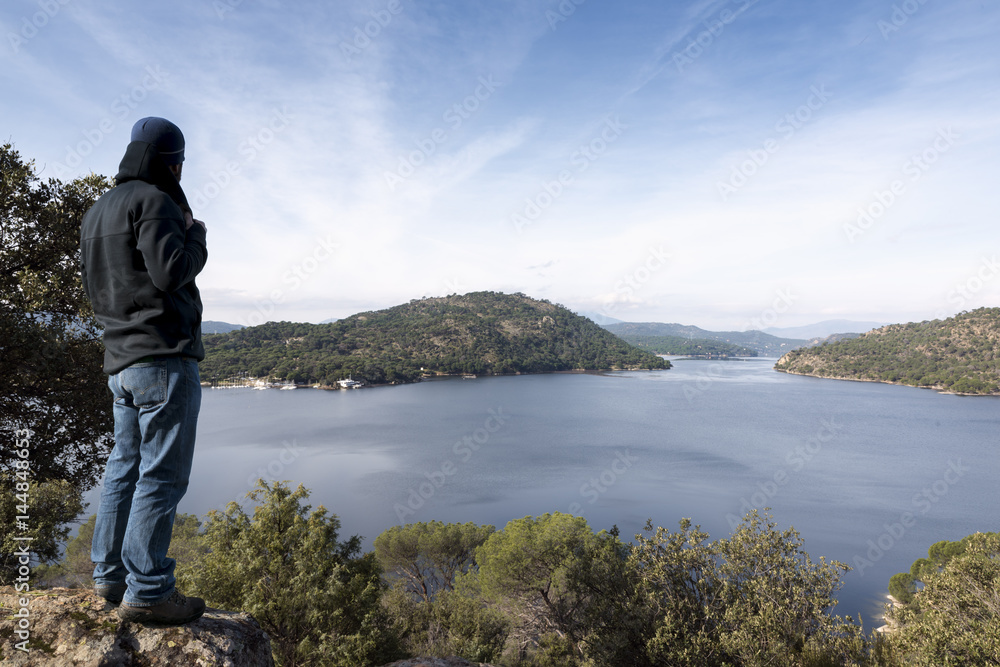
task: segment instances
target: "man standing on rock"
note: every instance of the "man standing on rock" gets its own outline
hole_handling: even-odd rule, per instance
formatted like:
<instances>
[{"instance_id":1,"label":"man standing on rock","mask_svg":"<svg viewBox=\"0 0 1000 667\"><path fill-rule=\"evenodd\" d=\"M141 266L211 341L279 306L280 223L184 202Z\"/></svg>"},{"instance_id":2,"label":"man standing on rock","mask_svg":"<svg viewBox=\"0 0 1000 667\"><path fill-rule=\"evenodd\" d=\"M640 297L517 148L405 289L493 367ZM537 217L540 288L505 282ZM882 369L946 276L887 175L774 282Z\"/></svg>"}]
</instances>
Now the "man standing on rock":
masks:
<instances>
[{"instance_id":1,"label":"man standing on rock","mask_svg":"<svg viewBox=\"0 0 1000 667\"><path fill-rule=\"evenodd\" d=\"M104 368L113 397L115 444L108 460L93 539L95 592L117 607L122 620L182 625L200 617L206 608L203 599L182 596L175 588L174 560L167 557L177 505L187 489L191 469L201 396L198 362L204 358L201 331L202 304L195 280L207 261L206 226L194 218L179 183L184 159L184 138L179 128L166 119L151 117L136 122L113 188L101 197L83 218L81 232L81 269L83 285L104 332Z\"/></svg>"}]
</instances>

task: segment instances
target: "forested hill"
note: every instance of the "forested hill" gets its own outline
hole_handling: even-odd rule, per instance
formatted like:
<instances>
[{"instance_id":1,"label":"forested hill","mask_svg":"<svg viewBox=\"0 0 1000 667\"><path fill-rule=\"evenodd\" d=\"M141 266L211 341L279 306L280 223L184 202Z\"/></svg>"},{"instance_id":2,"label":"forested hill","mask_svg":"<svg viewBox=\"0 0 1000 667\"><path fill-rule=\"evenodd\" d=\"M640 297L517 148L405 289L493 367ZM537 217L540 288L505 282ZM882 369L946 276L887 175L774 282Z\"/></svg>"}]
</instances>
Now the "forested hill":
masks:
<instances>
[{"instance_id":1,"label":"forested hill","mask_svg":"<svg viewBox=\"0 0 1000 667\"><path fill-rule=\"evenodd\" d=\"M775 366L776 370L821 377L878 381L939 389L957 393L978 394L1000 394L1000 308L983 308L945 319L887 326L868 332L861 337L811 348L797 349L783 356Z\"/></svg>"},{"instance_id":2,"label":"forested hill","mask_svg":"<svg viewBox=\"0 0 1000 667\"><path fill-rule=\"evenodd\" d=\"M348 376L371 383L408 382L426 373L451 374L497 374L575 370L633 369L669 369L668 361L633 347L591 321L557 305L518 294L479 292L418 300L384 310L357 314L330 324L270 323L224 334L205 336L206 358L200 367L203 380L224 379L246 373L252 376L305 383L331 384Z\"/></svg>"},{"instance_id":3,"label":"forested hill","mask_svg":"<svg viewBox=\"0 0 1000 667\"><path fill-rule=\"evenodd\" d=\"M809 344L808 340L788 339L781 338L755 330L742 332L718 332L708 331L694 326L663 323L644 323L622 322L603 326L609 331L626 339L631 336L657 337L666 336L673 336L691 339L712 340L741 348L745 348L756 351L759 355L778 357L792 349Z\"/></svg>"},{"instance_id":4,"label":"forested hill","mask_svg":"<svg viewBox=\"0 0 1000 667\"><path fill-rule=\"evenodd\" d=\"M626 334L617 334L620 338L633 345L656 354L671 355L680 355L706 357L758 357L758 352L751 348L734 345L717 340L690 338L679 336L650 336Z\"/></svg>"}]
</instances>

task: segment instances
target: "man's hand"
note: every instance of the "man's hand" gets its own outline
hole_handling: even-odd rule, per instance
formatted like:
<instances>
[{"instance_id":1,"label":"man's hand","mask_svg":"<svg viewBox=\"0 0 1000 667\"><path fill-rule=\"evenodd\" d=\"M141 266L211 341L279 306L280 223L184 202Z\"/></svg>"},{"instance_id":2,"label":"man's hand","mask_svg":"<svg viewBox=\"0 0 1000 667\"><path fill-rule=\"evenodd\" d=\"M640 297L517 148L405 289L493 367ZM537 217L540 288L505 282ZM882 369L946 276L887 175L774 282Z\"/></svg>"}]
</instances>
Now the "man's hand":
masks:
<instances>
[{"instance_id":1,"label":"man's hand","mask_svg":"<svg viewBox=\"0 0 1000 667\"><path fill-rule=\"evenodd\" d=\"M204 222L199 220L194 219L190 211L184 211L185 219L185 230L190 229L194 224L198 224L207 231L207 228Z\"/></svg>"}]
</instances>

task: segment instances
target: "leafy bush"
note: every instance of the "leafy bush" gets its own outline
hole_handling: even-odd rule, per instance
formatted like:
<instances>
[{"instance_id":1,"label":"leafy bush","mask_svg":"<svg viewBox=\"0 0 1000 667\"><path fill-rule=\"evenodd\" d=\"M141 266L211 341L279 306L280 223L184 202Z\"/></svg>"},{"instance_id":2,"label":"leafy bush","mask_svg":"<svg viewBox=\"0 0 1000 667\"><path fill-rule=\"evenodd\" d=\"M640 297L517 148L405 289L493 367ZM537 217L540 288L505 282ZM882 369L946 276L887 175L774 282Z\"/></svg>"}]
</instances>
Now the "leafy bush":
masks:
<instances>
[{"instance_id":1,"label":"leafy bush","mask_svg":"<svg viewBox=\"0 0 1000 667\"><path fill-rule=\"evenodd\" d=\"M361 539L355 536L338 542L339 520L320 507L315 510L303 503L309 494L301 485L293 492L280 482L270 485L261 479L247 497L258 503L250 517L237 503L229 503L224 512L211 511L205 525L205 540L210 551L190 577L196 593L204 596L210 606L243 610L253 615L271 637L275 661L283 667L382 664L403 656L392 622L380 602L385 587L377 561L371 553L359 557Z\"/></svg>"},{"instance_id":2,"label":"leafy bush","mask_svg":"<svg viewBox=\"0 0 1000 667\"><path fill-rule=\"evenodd\" d=\"M916 591L916 579L911 573L899 573L894 575L890 579L888 589L890 594L898 601L902 603L907 603L911 602Z\"/></svg>"},{"instance_id":3,"label":"leafy bush","mask_svg":"<svg viewBox=\"0 0 1000 667\"><path fill-rule=\"evenodd\" d=\"M374 542L375 554L383 570L396 579L405 590L421 600L429 601L440 591L452 591L457 576L467 572L473 565L474 552L496 529L492 526L478 526L472 523L461 524L444 524L438 521L391 527L379 535Z\"/></svg>"},{"instance_id":4,"label":"leafy bush","mask_svg":"<svg viewBox=\"0 0 1000 667\"><path fill-rule=\"evenodd\" d=\"M394 587L383 599L401 632L407 651L414 655L459 656L474 662L490 662L500 654L506 642L509 626L502 616L483 602L474 576L464 576L475 573L474 551L496 530L493 526L478 526L474 524L449 524L434 521L392 527L378 536L374 543L376 557Z\"/></svg>"},{"instance_id":5,"label":"leafy bush","mask_svg":"<svg viewBox=\"0 0 1000 667\"><path fill-rule=\"evenodd\" d=\"M751 512L729 538L708 542L708 535L685 519L676 533L647 525L647 535L637 535L635 544L623 545L615 532L594 534L582 518L556 514L513 521L493 536L476 552L483 595L509 617L515 642L505 655L512 664L633 665L638 667L668 665L869 665L870 649L858 622L830 615L846 564L811 561L795 529L778 531L770 517Z\"/></svg>"},{"instance_id":6,"label":"leafy bush","mask_svg":"<svg viewBox=\"0 0 1000 667\"><path fill-rule=\"evenodd\" d=\"M918 667L936 667L944 665L985 665L1000 664L1000 533L978 533L963 539L964 549L946 560L939 572L926 572L922 579L924 586L914 597L914 603L895 607L887 613L888 620L896 625L889 639L900 664Z\"/></svg>"},{"instance_id":7,"label":"leafy bush","mask_svg":"<svg viewBox=\"0 0 1000 667\"><path fill-rule=\"evenodd\" d=\"M0 472L0 521L4 531L0 533L0 584L13 584L20 575L21 558L18 552L30 544L29 554L42 563L53 563L58 560L61 546L66 540L70 530L68 524L82 512L82 495L78 488L68 482L59 480L22 482L6 473ZM26 496L30 502L27 512L16 494L16 483L27 484ZM11 528L16 527L17 516L28 515L27 529L14 532ZM17 540L16 537L29 537L30 541Z\"/></svg>"}]
</instances>

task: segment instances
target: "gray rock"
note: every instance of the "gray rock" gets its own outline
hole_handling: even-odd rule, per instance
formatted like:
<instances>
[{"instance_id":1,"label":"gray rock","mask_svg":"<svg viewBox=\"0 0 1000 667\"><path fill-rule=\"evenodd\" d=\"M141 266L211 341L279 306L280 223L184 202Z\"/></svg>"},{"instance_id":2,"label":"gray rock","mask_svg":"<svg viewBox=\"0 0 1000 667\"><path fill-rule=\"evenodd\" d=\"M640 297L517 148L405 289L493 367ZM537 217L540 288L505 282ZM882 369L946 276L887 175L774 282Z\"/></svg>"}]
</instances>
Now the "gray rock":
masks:
<instances>
[{"instance_id":1,"label":"gray rock","mask_svg":"<svg viewBox=\"0 0 1000 667\"><path fill-rule=\"evenodd\" d=\"M1 587L0 592L0 664L16 667L169 667L187 665L231 667L273 667L270 639L253 618L245 613L208 609L203 617L192 623L180 626L145 626L121 621L113 609L89 590L57 588L18 593L11 587ZM17 650L16 645L23 640L16 633L23 625L17 615L22 608L21 597L28 599L28 652Z\"/></svg>"}]
</instances>

